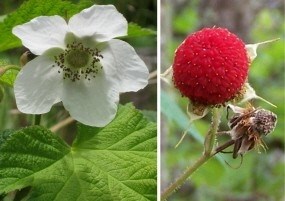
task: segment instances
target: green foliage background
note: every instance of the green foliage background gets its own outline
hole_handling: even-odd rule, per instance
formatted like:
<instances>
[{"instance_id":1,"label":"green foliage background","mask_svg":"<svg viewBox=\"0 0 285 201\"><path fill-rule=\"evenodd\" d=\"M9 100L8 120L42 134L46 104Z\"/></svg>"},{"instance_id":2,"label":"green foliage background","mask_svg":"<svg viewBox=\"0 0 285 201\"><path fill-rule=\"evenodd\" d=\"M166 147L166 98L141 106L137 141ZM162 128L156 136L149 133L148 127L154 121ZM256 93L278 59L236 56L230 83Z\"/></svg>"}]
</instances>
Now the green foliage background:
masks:
<instances>
[{"instance_id":1,"label":"green foliage background","mask_svg":"<svg viewBox=\"0 0 285 201\"><path fill-rule=\"evenodd\" d=\"M212 159L203 166L179 189L168 200L183 201L189 200L202 201L233 201L242 200L280 201L285 199L284 194L284 105L284 30L285 26L284 15L284 2L279 5L280 1L271 1L274 6L264 3L258 13L239 13L244 16L251 16L253 22L250 27L250 31L244 35L240 35L247 44L259 42L281 37L280 41L262 46L258 50L258 56L250 68L249 82L255 89L257 94L275 104L277 109L257 100L253 104L272 111L278 116L278 122L275 131L264 139L269 148L266 152L262 150L259 154L256 149L244 155L241 167L236 169L227 165L225 161L235 168L239 165L240 159L233 160L230 154L224 154ZM188 167L196 161L203 152L203 139L208 130L210 123L210 115L194 123L189 130L188 134L178 148L174 148L185 130L188 129L189 121L186 114L187 98L182 98L179 92L173 87L162 82L161 105L162 116L161 129L161 183L162 191ZM242 32L243 27L228 27L224 22L215 11L223 12L226 2L215 0L207 3L216 7L205 7L205 2L196 0L175 2L162 0L162 49L162 62L162 73L171 65L175 50L187 35L205 26L213 27L215 25L226 27L238 35ZM228 130L227 124L224 113L220 130ZM234 8L228 8L228 14L232 13ZM224 14L224 18L232 18ZM244 4L244 8L250 5ZM237 18L236 22L242 19ZM213 18L215 22L211 24Z\"/></svg>"}]
</instances>

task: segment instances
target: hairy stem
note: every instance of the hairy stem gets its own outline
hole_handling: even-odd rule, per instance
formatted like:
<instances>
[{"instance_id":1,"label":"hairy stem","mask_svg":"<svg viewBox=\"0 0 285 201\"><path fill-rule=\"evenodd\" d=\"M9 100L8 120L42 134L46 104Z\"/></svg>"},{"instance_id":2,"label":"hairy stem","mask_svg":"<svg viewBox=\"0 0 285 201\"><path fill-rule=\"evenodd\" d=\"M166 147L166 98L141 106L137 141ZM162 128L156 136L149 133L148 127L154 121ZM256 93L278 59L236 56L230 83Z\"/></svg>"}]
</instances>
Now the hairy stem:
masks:
<instances>
[{"instance_id":1,"label":"hairy stem","mask_svg":"<svg viewBox=\"0 0 285 201\"><path fill-rule=\"evenodd\" d=\"M212 121L210 129L205 138L204 145L204 155L205 155L209 156L211 153L214 146L216 135L220 122L220 118L221 118L219 109L218 108L214 108L212 111Z\"/></svg>"},{"instance_id":2,"label":"hairy stem","mask_svg":"<svg viewBox=\"0 0 285 201\"><path fill-rule=\"evenodd\" d=\"M163 192L161 196L161 200L165 200L186 181L189 176L193 174L196 170L208 160L208 156L204 155L202 155L194 164L187 169L186 170L177 180L173 183Z\"/></svg>"},{"instance_id":3,"label":"hairy stem","mask_svg":"<svg viewBox=\"0 0 285 201\"><path fill-rule=\"evenodd\" d=\"M204 146L204 152L203 154L194 164L187 168L185 172L173 183L168 187L166 189L162 194L161 196L161 200L166 200L170 195L174 193L174 191L180 187L183 183L185 183L188 178L200 167L213 156L218 152L212 152L215 140L215 136L218 130L219 125L221 116L220 113L219 109L215 108L213 110L212 123L209 131L205 139Z\"/></svg>"}]
</instances>

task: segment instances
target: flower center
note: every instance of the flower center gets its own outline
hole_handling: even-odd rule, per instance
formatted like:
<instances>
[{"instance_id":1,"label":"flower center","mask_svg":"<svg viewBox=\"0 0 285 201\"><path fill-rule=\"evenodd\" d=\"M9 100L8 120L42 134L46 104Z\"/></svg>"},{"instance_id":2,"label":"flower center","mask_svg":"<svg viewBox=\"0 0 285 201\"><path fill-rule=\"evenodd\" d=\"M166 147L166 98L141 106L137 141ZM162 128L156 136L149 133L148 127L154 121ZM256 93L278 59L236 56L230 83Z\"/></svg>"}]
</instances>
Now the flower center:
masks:
<instances>
[{"instance_id":1,"label":"flower center","mask_svg":"<svg viewBox=\"0 0 285 201\"><path fill-rule=\"evenodd\" d=\"M75 68L73 69L80 68L81 68L87 65L89 58L89 54L87 52L79 50L71 50L66 57L66 60L70 67Z\"/></svg>"},{"instance_id":2,"label":"flower center","mask_svg":"<svg viewBox=\"0 0 285 201\"><path fill-rule=\"evenodd\" d=\"M90 80L96 77L96 76L100 71L103 68L99 60L104 58L103 57L100 53L100 52L97 48L93 49L88 47L84 47L82 43L78 43L74 42L72 44L68 44L66 50L65 48L64 52L53 58L55 58L55 62L60 68L57 73L63 73L63 79L69 79L74 82L77 80L85 79ZM54 68L57 65L53 65Z\"/></svg>"}]
</instances>

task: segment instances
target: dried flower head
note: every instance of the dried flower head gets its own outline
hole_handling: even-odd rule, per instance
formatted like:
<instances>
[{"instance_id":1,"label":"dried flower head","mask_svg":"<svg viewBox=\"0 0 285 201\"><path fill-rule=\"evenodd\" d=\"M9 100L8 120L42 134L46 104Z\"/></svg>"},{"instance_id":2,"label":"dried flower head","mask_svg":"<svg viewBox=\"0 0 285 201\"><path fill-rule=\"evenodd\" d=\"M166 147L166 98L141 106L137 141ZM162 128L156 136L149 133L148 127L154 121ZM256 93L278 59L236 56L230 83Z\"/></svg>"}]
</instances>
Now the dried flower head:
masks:
<instances>
[{"instance_id":1,"label":"dried flower head","mask_svg":"<svg viewBox=\"0 0 285 201\"><path fill-rule=\"evenodd\" d=\"M236 158L240 153L241 155L255 147L261 147L265 148L266 146L262 140L262 135L266 135L272 132L276 126L277 120L277 116L273 112L263 109L256 109L252 107L244 109L236 106L231 105L228 107L232 108L235 113L229 121L230 133L231 138L235 141L234 146L233 154L233 158Z\"/></svg>"}]
</instances>

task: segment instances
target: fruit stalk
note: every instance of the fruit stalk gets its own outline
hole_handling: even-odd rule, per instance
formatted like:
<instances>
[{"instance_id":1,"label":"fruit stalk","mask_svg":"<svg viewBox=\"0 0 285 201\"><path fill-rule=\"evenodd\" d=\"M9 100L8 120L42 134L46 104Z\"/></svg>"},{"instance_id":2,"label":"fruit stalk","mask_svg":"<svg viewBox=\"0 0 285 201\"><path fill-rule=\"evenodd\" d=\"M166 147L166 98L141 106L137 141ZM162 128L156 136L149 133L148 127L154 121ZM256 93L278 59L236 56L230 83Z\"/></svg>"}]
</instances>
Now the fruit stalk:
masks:
<instances>
[{"instance_id":1,"label":"fruit stalk","mask_svg":"<svg viewBox=\"0 0 285 201\"><path fill-rule=\"evenodd\" d=\"M213 114L212 119L212 123L209 131L205 139L204 147L204 151L205 150L203 154L194 164L187 168L185 172L173 183L163 192L161 196L161 200L166 200L170 195L174 193L174 191L178 189L183 183L185 183L188 178L200 167L207 162L210 158L216 154L215 152L212 152L213 146L214 146L215 136L217 132L219 125L221 116L218 108L214 108L212 114Z\"/></svg>"},{"instance_id":2,"label":"fruit stalk","mask_svg":"<svg viewBox=\"0 0 285 201\"><path fill-rule=\"evenodd\" d=\"M211 128L207 134L205 138L204 145L204 155L209 156L210 156L211 153L213 148L216 136L217 130L218 132L218 127L220 123L220 118L221 118L219 109L217 108L213 108L212 112L213 114L212 119Z\"/></svg>"}]
</instances>

